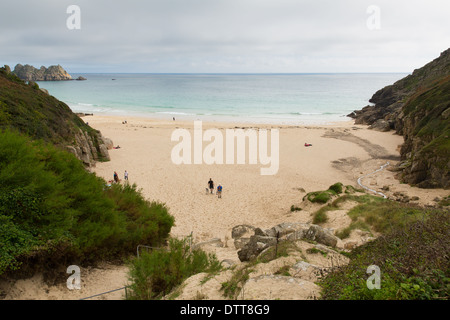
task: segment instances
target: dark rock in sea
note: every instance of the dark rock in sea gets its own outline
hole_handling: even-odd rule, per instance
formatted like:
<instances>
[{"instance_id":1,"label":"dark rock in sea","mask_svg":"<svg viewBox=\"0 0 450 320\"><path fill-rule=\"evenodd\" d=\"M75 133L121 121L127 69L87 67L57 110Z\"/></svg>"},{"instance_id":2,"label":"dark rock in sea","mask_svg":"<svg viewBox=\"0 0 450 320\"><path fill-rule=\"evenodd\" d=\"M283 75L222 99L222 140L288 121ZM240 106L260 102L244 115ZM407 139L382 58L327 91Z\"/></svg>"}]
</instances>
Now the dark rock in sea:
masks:
<instances>
[{"instance_id":1,"label":"dark rock in sea","mask_svg":"<svg viewBox=\"0 0 450 320\"><path fill-rule=\"evenodd\" d=\"M82 81L87 80L85 77L81 76L80 76L75 80Z\"/></svg>"}]
</instances>

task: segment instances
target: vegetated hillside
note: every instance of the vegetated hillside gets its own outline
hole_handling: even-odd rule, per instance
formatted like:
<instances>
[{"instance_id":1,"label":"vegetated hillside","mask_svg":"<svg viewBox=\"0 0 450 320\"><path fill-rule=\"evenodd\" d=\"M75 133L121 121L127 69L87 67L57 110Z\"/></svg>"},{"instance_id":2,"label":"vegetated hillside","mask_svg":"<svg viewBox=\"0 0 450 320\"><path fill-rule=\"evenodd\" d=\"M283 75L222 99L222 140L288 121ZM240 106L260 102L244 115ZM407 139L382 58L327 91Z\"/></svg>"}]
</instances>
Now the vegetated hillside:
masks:
<instances>
[{"instance_id":1,"label":"vegetated hillside","mask_svg":"<svg viewBox=\"0 0 450 320\"><path fill-rule=\"evenodd\" d=\"M63 271L71 264L81 265L102 260L120 258L134 253L138 244L158 246L165 242L174 223L174 219L162 204L145 200L135 185L107 184L105 180L87 171L85 165L92 165L97 160L105 160L109 158L104 139L99 132L86 125L67 105L44 92L33 81L27 84L11 73L9 67L0 68L0 275L18 277L42 270L47 277L54 278L54 273Z\"/></svg>"},{"instance_id":2,"label":"vegetated hillside","mask_svg":"<svg viewBox=\"0 0 450 320\"><path fill-rule=\"evenodd\" d=\"M134 185L115 184L108 186L104 180L87 171L81 162L73 155L41 140L35 140L18 133L5 129L0 132L0 275L28 275L41 270L47 276L53 278L54 274L73 264L81 266L106 259L114 259L134 254L138 244L158 246L164 243L175 221L163 204L146 201Z\"/></svg>"},{"instance_id":3,"label":"vegetated hillside","mask_svg":"<svg viewBox=\"0 0 450 320\"><path fill-rule=\"evenodd\" d=\"M32 82L27 84L11 73L9 67L0 68L0 129L11 128L28 135L34 139L41 139L67 149L73 153L87 165L92 165L97 161L109 160L108 146L112 147L112 142L108 139L103 138L100 132L86 125L67 105L39 89L38 85Z\"/></svg>"},{"instance_id":4,"label":"vegetated hillside","mask_svg":"<svg viewBox=\"0 0 450 320\"><path fill-rule=\"evenodd\" d=\"M405 161L402 165L404 169L401 175L403 180L408 183L427 188L431 187L442 187L446 188L450 187L450 76L446 76L429 87L417 91L405 104L402 111L402 126L401 131L404 135L405 141L401 149L402 156Z\"/></svg>"},{"instance_id":5,"label":"vegetated hillside","mask_svg":"<svg viewBox=\"0 0 450 320\"><path fill-rule=\"evenodd\" d=\"M405 182L425 188L450 188L450 146L449 142L450 104L449 86L450 78L450 49L447 49L436 59L399 81L376 92L369 101L376 105L366 107L349 115L354 118L356 124L366 124L386 130L393 129L399 134L404 136L405 143L400 151L403 161L398 168L401 172L400 177Z\"/></svg>"},{"instance_id":6,"label":"vegetated hillside","mask_svg":"<svg viewBox=\"0 0 450 320\"><path fill-rule=\"evenodd\" d=\"M319 283L322 288L321 299L330 300L448 300L450 296L450 281L449 254L450 244L448 235L449 229L449 213L445 210L429 210L416 208L410 210L423 211L415 214L423 215L423 217L407 223L403 226L395 225L387 232L375 240L367 243L355 249L348 255L351 262L347 265L338 267L324 277ZM380 272L379 287L370 288L368 283L375 284L373 279L369 278L374 271L368 272L369 265L377 267Z\"/></svg>"},{"instance_id":7,"label":"vegetated hillside","mask_svg":"<svg viewBox=\"0 0 450 320\"><path fill-rule=\"evenodd\" d=\"M342 210L342 204L351 202L358 203L346 212L351 221L348 226L336 231L335 235L342 239L347 239L356 228L378 236L353 248L344 254L350 259L347 264L335 265L322 274L318 282L321 287L321 299L332 300L379 300L448 299L450 295L450 265L449 261L450 239L449 235L450 227L449 202L450 196L443 199L433 207L422 207L416 204L400 202L371 195L336 192L337 197L314 213L314 219L320 224L325 223L332 211ZM369 266L376 266L380 272L379 284L377 288L369 287L368 282L374 285L373 269L369 272ZM315 199L305 195L305 200L311 201ZM308 196L319 193L312 192Z\"/></svg>"}]
</instances>

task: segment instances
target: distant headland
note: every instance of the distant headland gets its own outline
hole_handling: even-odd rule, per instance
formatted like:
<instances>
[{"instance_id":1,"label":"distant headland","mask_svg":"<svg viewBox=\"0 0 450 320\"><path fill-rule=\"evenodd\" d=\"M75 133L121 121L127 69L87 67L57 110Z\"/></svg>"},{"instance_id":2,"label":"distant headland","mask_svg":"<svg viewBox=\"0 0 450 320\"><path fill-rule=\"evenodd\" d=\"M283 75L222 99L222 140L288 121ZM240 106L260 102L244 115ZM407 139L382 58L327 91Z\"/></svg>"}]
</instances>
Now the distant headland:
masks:
<instances>
[{"instance_id":1,"label":"distant headland","mask_svg":"<svg viewBox=\"0 0 450 320\"><path fill-rule=\"evenodd\" d=\"M81 76L75 79L73 79L71 75L60 65L53 65L48 67L42 66L38 69L32 66L27 64L25 65L17 64L14 69L13 73L21 79L25 81L55 81L78 80L88 80Z\"/></svg>"}]
</instances>

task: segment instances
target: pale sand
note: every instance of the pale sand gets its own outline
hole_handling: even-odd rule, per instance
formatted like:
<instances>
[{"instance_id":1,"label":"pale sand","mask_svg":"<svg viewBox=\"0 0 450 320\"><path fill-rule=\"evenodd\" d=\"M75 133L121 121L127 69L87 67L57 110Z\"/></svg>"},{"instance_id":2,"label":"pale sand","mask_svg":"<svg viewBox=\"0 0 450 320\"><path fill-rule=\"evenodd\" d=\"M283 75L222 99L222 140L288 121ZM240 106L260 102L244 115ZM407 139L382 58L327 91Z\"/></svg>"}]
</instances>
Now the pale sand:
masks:
<instances>
[{"instance_id":1,"label":"pale sand","mask_svg":"<svg viewBox=\"0 0 450 320\"><path fill-rule=\"evenodd\" d=\"M276 175L263 176L260 172L261 164L250 165L247 160L245 165L173 164L171 157L172 148L179 142L171 142L171 134L177 127L192 129L193 122L166 121L138 118L127 118L127 124L122 124L123 118L102 116L84 117L92 127L101 131L104 136L113 139L114 145L122 148L110 150L111 161L97 164L93 171L98 175L108 180L112 179L115 170L123 180L123 171L128 170L130 183L136 183L146 198L165 203L175 218L176 224L172 231L173 236L184 236L193 232L195 241L202 241L212 238L223 238L230 235L231 229L238 224L248 224L266 228L282 222L297 221L305 222L310 220L310 216L304 212L290 213L290 205L298 205L306 193L299 190L303 188L306 192L326 189L335 182L355 185L360 169L347 171L337 168L332 162L344 158L355 158L357 166L373 157L363 147L351 141L324 137L325 133L341 132L368 139L375 145L383 146L387 155L398 156L397 148L402 142L402 137L386 133L374 132L347 122L324 127L314 126L272 126L280 131L279 151L279 169ZM219 129L241 127L247 128L270 127L266 125L203 123L203 129L214 128ZM223 186L223 194L221 199L205 192L209 178ZM311 143L313 147L305 147L304 142ZM203 147L210 143L204 142Z\"/></svg>"},{"instance_id":2,"label":"pale sand","mask_svg":"<svg viewBox=\"0 0 450 320\"><path fill-rule=\"evenodd\" d=\"M171 134L177 128L193 129L193 122L169 121L141 118L127 118L108 116L89 116L82 118L121 148L109 150L111 161L98 164L91 170L107 180L112 180L113 172L117 171L123 183L123 174L126 169L129 173L129 182L137 184L147 199L165 203L174 217L176 225L172 229L171 236L182 237L192 232L195 242L218 238L227 243L229 248L217 248L216 252L219 259L237 260L237 255L231 240L231 229L238 224L248 224L265 229L283 222L311 222L315 206L302 204L302 197L308 192L326 189L336 182L356 186L358 177L372 172L388 161L393 165L398 161L399 147L403 142L403 138L390 132L379 132L370 130L366 127L347 122L323 126L271 126L280 130L280 165L277 175L261 176L260 171L261 165L226 165L175 165L171 159L171 150L178 142L171 142ZM63 285L52 287L46 286L39 277L19 281L10 289L6 299L78 299L127 285L126 268L122 266L107 266L103 269L82 270L82 291L70 291ZM420 204L434 204L433 198L449 195L447 190L429 190L414 188L401 183L394 178L394 173L386 169L364 179L363 184L380 192L383 186L389 186L389 191L385 193L390 197L396 190L405 192L410 196L418 195ZM324 226L336 230L346 227L350 221L343 209L330 214L330 221ZM220 129L240 127L251 128L271 128L267 125L211 123L203 123L203 129L214 128ZM216 184L221 183L224 188L222 198L204 192L210 177ZM101 299L118 299L125 292L121 291L99 297ZM302 211L290 212L291 205L302 206ZM305 147L304 142L311 143L312 147ZM121 124L126 119L128 124ZM203 147L210 143L204 142Z\"/></svg>"},{"instance_id":3,"label":"pale sand","mask_svg":"<svg viewBox=\"0 0 450 320\"><path fill-rule=\"evenodd\" d=\"M172 229L172 236L183 237L192 233L196 242L204 241L213 238L231 238L231 229L238 224L248 224L267 229L281 222L311 222L309 211L290 212L291 205L300 205L304 195L308 192L326 189L336 182L357 186L358 177L371 173L387 162L392 166L399 161L399 148L404 138L391 132L378 132L361 125L354 125L352 121L320 126L288 126L226 123L212 122L202 124L203 132L211 128L220 129L223 133L225 128L273 128L279 130L279 169L276 175L260 175L261 163L249 165L246 157L246 165L228 164L188 164L175 165L171 158L172 149L179 143L170 141L173 131L178 128L187 128L193 137L193 122L140 118L126 118L128 124L122 124L123 118L108 116L88 116L83 119L122 148L110 150L111 161L97 164L93 171L107 180L111 180L115 170L123 181L123 171L128 170L130 183L136 183L147 199L165 203L175 218L175 225ZM439 189L431 190L415 188L400 183L388 169L362 179L363 184L380 192L383 186L389 186L389 192L383 191L389 197L396 191L406 192L410 197L417 195L421 204L433 204L433 198L447 196L449 191ZM210 178L224 187L222 198L206 193L207 183ZM305 142L310 143L312 147L304 147ZM203 142L204 149L210 142ZM342 227L337 224L334 229Z\"/></svg>"}]
</instances>

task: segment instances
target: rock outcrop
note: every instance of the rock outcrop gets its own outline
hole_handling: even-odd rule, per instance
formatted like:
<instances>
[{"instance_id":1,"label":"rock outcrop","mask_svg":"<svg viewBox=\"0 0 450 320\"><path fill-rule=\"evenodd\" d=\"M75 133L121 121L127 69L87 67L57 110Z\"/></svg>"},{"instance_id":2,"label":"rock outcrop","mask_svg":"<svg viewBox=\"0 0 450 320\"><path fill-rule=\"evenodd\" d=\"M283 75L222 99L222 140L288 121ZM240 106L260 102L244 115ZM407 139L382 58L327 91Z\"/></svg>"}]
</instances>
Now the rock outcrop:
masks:
<instances>
[{"instance_id":1,"label":"rock outcrop","mask_svg":"<svg viewBox=\"0 0 450 320\"><path fill-rule=\"evenodd\" d=\"M399 131L402 127L401 119L398 118L406 101L410 97L420 88L427 87L431 83L450 75L450 49L447 49L436 59L419 69L414 70L413 73L398 81L377 91L368 102L374 103L361 109L353 111L349 116L355 119L355 124L363 124L372 125L378 120L382 119L390 123L392 129Z\"/></svg>"},{"instance_id":2,"label":"rock outcrop","mask_svg":"<svg viewBox=\"0 0 450 320\"><path fill-rule=\"evenodd\" d=\"M349 259L333 248L318 242L322 240L330 244L334 244L328 237L332 233L327 230L315 225L303 223L282 223L265 230L249 225L237 225L231 231L238 254L237 260L235 249L227 246L219 239L213 239L194 245L194 248L201 248L207 252L217 254L218 259L221 263L223 270L216 274L202 273L197 274L187 279L172 292L167 295L165 299L189 300L200 299L216 300L229 299L256 300L266 299L295 300L308 300L317 299L320 295L321 288L316 282L328 273L347 264ZM241 261L243 251L253 246L257 250L249 255L250 260ZM277 243L280 245L278 254L274 251L269 252ZM247 243L242 249L240 239L248 239Z\"/></svg>"},{"instance_id":3,"label":"rock outcrop","mask_svg":"<svg viewBox=\"0 0 450 320\"><path fill-rule=\"evenodd\" d=\"M21 79L25 81L54 81L73 80L71 75L66 72L60 65L53 66L47 67L42 66L38 69L32 66L27 64L25 65L17 64L14 69L13 73Z\"/></svg>"},{"instance_id":4,"label":"rock outcrop","mask_svg":"<svg viewBox=\"0 0 450 320\"><path fill-rule=\"evenodd\" d=\"M110 158L108 150L112 149L112 143L110 139L104 137L100 134L96 137L97 143L94 142L94 138L87 133L88 132L80 130L75 136L75 145L69 145L66 147L68 151L72 153L79 159L87 166L94 166L97 161L110 161Z\"/></svg>"},{"instance_id":5,"label":"rock outcrop","mask_svg":"<svg viewBox=\"0 0 450 320\"><path fill-rule=\"evenodd\" d=\"M232 237L234 241L236 249L240 249L237 253L241 262L254 260L256 258L267 249L274 246L283 241L308 240L317 242L317 243L332 247L335 247L339 239L329 231L317 225L300 223L283 223L263 231L262 229L249 226L238 226L233 229L245 229L245 232L232 232ZM255 233L249 237L244 237L245 241L241 241L242 237L248 234L252 229Z\"/></svg>"},{"instance_id":6,"label":"rock outcrop","mask_svg":"<svg viewBox=\"0 0 450 320\"><path fill-rule=\"evenodd\" d=\"M400 151L402 160L398 167L398 177L404 182L423 188L450 188L450 49L447 49L436 59L404 78L376 92L369 101L375 104L364 108L347 115L355 119L355 124L365 124L376 130L383 131L395 130L397 134L403 135L404 143Z\"/></svg>"}]
</instances>

